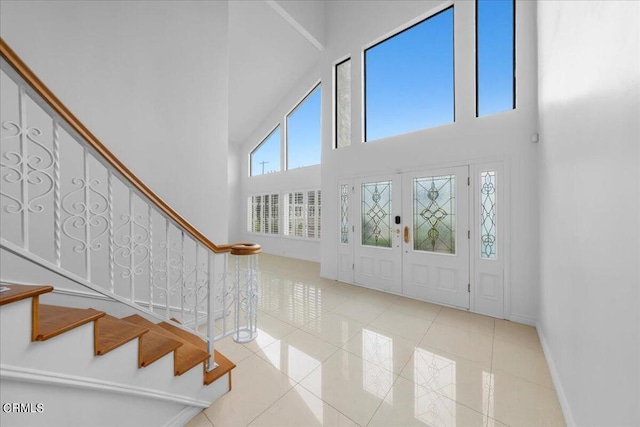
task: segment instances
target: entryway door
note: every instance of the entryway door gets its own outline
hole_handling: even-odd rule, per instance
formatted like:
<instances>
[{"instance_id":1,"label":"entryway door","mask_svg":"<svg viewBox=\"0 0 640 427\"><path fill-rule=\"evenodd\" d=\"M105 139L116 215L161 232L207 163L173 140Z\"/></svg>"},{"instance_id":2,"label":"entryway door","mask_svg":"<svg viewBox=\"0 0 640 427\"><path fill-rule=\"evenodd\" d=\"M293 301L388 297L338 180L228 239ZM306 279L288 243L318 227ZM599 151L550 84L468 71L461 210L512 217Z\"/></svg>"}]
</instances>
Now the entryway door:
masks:
<instances>
[{"instance_id":1,"label":"entryway door","mask_svg":"<svg viewBox=\"0 0 640 427\"><path fill-rule=\"evenodd\" d=\"M403 206L403 294L416 298L468 309L470 300L469 277L469 181L468 166L403 174L402 202Z\"/></svg>"},{"instance_id":2,"label":"entryway door","mask_svg":"<svg viewBox=\"0 0 640 427\"><path fill-rule=\"evenodd\" d=\"M354 218L354 282L372 288L468 309L469 305L469 170L467 166L360 179L354 181L354 207L358 217Z\"/></svg>"}]
</instances>

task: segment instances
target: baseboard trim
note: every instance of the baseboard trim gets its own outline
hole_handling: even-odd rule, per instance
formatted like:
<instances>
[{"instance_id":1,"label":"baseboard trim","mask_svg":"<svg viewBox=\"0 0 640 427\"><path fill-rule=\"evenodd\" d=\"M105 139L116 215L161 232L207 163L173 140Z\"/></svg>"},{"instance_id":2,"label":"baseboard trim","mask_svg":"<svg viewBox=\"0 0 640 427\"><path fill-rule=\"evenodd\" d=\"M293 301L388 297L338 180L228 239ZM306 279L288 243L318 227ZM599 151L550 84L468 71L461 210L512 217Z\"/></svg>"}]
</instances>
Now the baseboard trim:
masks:
<instances>
[{"instance_id":1,"label":"baseboard trim","mask_svg":"<svg viewBox=\"0 0 640 427\"><path fill-rule=\"evenodd\" d=\"M507 316L508 320L527 325L531 326L536 327L536 319L528 317L515 314L511 314Z\"/></svg>"},{"instance_id":2,"label":"baseboard trim","mask_svg":"<svg viewBox=\"0 0 640 427\"><path fill-rule=\"evenodd\" d=\"M162 392L156 390L89 378L82 377L52 372L0 364L0 379L61 386L75 388L96 390L105 392L122 394L170 402L203 408L210 406L211 402L192 398L185 396Z\"/></svg>"},{"instance_id":3,"label":"baseboard trim","mask_svg":"<svg viewBox=\"0 0 640 427\"><path fill-rule=\"evenodd\" d=\"M199 414L203 409L199 407L190 407L185 408L181 411L172 419L164 427L182 427L186 425L189 421Z\"/></svg>"},{"instance_id":4,"label":"baseboard trim","mask_svg":"<svg viewBox=\"0 0 640 427\"><path fill-rule=\"evenodd\" d=\"M552 379L566 423L568 427L575 427L576 425L565 393L561 382L558 373L554 360L552 356L542 329L538 323L536 328L550 372Z\"/></svg>"}]
</instances>

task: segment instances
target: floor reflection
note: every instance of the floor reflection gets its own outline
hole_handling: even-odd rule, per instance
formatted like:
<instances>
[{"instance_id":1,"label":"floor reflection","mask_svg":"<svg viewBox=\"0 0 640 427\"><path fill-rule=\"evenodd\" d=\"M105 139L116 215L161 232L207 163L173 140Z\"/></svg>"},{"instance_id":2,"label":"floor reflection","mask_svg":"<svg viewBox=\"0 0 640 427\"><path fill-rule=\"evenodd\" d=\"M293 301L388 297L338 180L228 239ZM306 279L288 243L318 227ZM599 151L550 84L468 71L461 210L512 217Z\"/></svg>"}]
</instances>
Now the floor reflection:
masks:
<instances>
[{"instance_id":1,"label":"floor reflection","mask_svg":"<svg viewBox=\"0 0 640 427\"><path fill-rule=\"evenodd\" d=\"M416 348L414 354L415 401L414 412L417 419L428 425L456 425L456 365L455 361L420 348ZM435 392L444 390L448 391L447 396Z\"/></svg>"},{"instance_id":2,"label":"floor reflection","mask_svg":"<svg viewBox=\"0 0 640 427\"><path fill-rule=\"evenodd\" d=\"M393 339L384 335L377 333L367 329L362 329L363 374L363 389L377 397L385 399L391 403L393 402L393 389L389 390L393 382Z\"/></svg>"}]
</instances>

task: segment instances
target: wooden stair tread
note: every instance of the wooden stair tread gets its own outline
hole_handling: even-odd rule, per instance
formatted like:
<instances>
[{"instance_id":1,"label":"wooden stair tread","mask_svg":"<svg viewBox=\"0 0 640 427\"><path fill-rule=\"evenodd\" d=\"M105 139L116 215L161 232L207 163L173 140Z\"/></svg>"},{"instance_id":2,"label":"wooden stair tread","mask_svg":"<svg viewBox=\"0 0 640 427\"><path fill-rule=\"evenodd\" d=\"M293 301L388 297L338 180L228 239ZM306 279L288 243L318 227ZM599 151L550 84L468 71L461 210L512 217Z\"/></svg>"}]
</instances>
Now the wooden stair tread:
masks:
<instances>
[{"instance_id":1,"label":"wooden stair tread","mask_svg":"<svg viewBox=\"0 0 640 427\"><path fill-rule=\"evenodd\" d=\"M139 366L144 367L148 366L159 359L183 345L182 342L150 330L142 336L140 343L140 349Z\"/></svg>"},{"instance_id":2,"label":"wooden stair tread","mask_svg":"<svg viewBox=\"0 0 640 427\"><path fill-rule=\"evenodd\" d=\"M0 286L9 287L11 290L0 293L0 306L25 299L35 297L45 293L51 292L54 288L51 286L40 286L22 285L6 283L0 283Z\"/></svg>"},{"instance_id":3,"label":"wooden stair tread","mask_svg":"<svg viewBox=\"0 0 640 427\"><path fill-rule=\"evenodd\" d=\"M39 314L34 319L34 332L32 337L34 341L44 341L80 326L98 319L106 315L104 312L93 309L84 309L38 304L38 310Z\"/></svg>"},{"instance_id":4,"label":"wooden stair tread","mask_svg":"<svg viewBox=\"0 0 640 427\"><path fill-rule=\"evenodd\" d=\"M209 372L205 372L204 377L204 384L208 385L212 383L216 380L236 367L236 365L216 350L214 350L214 361L218 366L213 370ZM229 388L231 388L231 381L229 381Z\"/></svg>"},{"instance_id":5,"label":"wooden stair tread","mask_svg":"<svg viewBox=\"0 0 640 427\"><path fill-rule=\"evenodd\" d=\"M107 315L99 319L96 325L96 338L95 355L103 355L116 348L132 340L140 337L149 331L149 328L139 326L123 320L114 317Z\"/></svg>"},{"instance_id":6,"label":"wooden stair tread","mask_svg":"<svg viewBox=\"0 0 640 427\"><path fill-rule=\"evenodd\" d=\"M179 335L173 333L159 324L155 324L139 315L132 315L123 319L129 322L149 328L152 331L178 341L183 344L174 351L174 369L175 375L181 375L197 365L207 360L209 356L207 352L199 348L183 338Z\"/></svg>"},{"instance_id":7,"label":"wooden stair tread","mask_svg":"<svg viewBox=\"0 0 640 427\"><path fill-rule=\"evenodd\" d=\"M206 342L199 337L186 331L171 324L166 322L162 322L157 325L177 336L178 336L187 342L206 352L207 348Z\"/></svg>"}]
</instances>

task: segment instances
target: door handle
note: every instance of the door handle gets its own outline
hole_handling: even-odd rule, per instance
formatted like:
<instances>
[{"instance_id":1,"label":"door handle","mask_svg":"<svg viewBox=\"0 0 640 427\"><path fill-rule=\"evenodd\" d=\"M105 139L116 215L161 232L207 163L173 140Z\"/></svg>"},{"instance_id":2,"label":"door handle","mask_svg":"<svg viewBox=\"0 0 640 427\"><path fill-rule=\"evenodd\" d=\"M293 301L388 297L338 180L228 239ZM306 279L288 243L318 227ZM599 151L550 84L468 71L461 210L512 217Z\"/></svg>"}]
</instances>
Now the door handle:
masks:
<instances>
[{"instance_id":1,"label":"door handle","mask_svg":"<svg viewBox=\"0 0 640 427\"><path fill-rule=\"evenodd\" d=\"M410 227L406 226L404 228L404 241L405 243L409 243L409 228Z\"/></svg>"}]
</instances>

